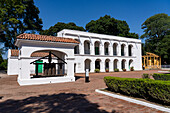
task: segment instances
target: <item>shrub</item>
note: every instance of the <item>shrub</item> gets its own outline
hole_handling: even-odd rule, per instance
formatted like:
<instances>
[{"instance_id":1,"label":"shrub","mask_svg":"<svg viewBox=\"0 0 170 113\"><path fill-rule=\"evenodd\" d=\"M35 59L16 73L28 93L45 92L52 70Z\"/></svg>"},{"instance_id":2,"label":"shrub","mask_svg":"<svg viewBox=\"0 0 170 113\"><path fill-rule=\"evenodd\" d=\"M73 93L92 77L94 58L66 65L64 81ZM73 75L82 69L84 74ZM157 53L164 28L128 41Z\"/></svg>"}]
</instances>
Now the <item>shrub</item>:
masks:
<instances>
[{"instance_id":1,"label":"shrub","mask_svg":"<svg viewBox=\"0 0 170 113\"><path fill-rule=\"evenodd\" d=\"M170 80L170 74L165 74L155 73L152 75L155 80L162 80L166 81Z\"/></svg>"},{"instance_id":2,"label":"shrub","mask_svg":"<svg viewBox=\"0 0 170 113\"><path fill-rule=\"evenodd\" d=\"M142 79L130 78L126 78L112 77L108 76L103 78L109 90L120 93L128 95L137 97L141 97L149 100L159 102L165 104L170 104L170 82L166 81L155 80L149 79Z\"/></svg>"},{"instance_id":3,"label":"shrub","mask_svg":"<svg viewBox=\"0 0 170 113\"><path fill-rule=\"evenodd\" d=\"M95 69L94 71L97 73L101 72L100 71L100 69Z\"/></svg>"},{"instance_id":4,"label":"shrub","mask_svg":"<svg viewBox=\"0 0 170 113\"><path fill-rule=\"evenodd\" d=\"M114 69L114 72L119 72L119 69Z\"/></svg>"},{"instance_id":5,"label":"shrub","mask_svg":"<svg viewBox=\"0 0 170 113\"><path fill-rule=\"evenodd\" d=\"M7 70L7 60L2 60L4 61L0 62L0 70Z\"/></svg>"},{"instance_id":6,"label":"shrub","mask_svg":"<svg viewBox=\"0 0 170 113\"><path fill-rule=\"evenodd\" d=\"M126 69L125 68L122 69L125 73Z\"/></svg>"},{"instance_id":7,"label":"shrub","mask_svg":"<svg viewBox=\"0 0 170 113\"><path fill-rule=\"evenodd\" d=\"M132 67L134 66L130 67L130 71L134 71L134 67Z\"/></svg>"},{"instance_id":8,"label":"shrub","mask_svg":"<svg viewBox=\"0 0 170 113\"><path fill-rule=\"evenodd\" d=\"M105 71L108 72L109 72L109 69L107 67Z\"/></svg>"},{"instance_id":9,"label":"shrub","mask_svg":"<svg viewBox=\"0 0 170 113\"><path fill-rule=\"evenodd\" d=\"M150 75L145 73L142 75L143 80L144 79L150 79Z\"/></svg>"}]
</instances>

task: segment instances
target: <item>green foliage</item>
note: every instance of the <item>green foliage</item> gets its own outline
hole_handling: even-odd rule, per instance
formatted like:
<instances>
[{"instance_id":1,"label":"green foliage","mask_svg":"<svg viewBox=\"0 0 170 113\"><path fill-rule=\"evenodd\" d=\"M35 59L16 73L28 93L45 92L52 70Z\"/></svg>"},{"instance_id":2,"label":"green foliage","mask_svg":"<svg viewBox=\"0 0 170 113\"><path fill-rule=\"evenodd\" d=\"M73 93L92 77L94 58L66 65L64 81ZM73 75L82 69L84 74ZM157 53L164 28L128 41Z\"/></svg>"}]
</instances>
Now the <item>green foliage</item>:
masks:
<instances>
[{"instance_id":1,"label":"green foliage","mask_svg":"<svg viewBox=\"0 0 170 113\"><path fill-rule=\"evenodd\" d=\"M34 4L33 0L1 0L0 5L0 27L3 32L5 36L4 37L0 37L0 42L2 42L4 43L6 48L11 48L15 49L18 48L14 45L16 37L20 34L26 32L26 31L29 32L40 31L42 28L42 21L39 17L38 14L40 13L39 10Z\"/></svg>"},{"instance_id":2,"label":"green foliage","mask_svg":"<svg viewBox=\"0 0 170 113\"><path fill-rule=\"evenodd\" d=\"M155 80L160 80L169 81L170 79L170 74L165 74L155 73L152 75Z\"/></svg>"},{"instance_id":3,"label":"green foliage","mask_svg":"<svg viewBox=\"0 0 170 113\"><path fill-rule=\"evenodd\" d=\"M134 67L132 67L134 66L130 67L130 71L134 71Z\"/></svg>"},{"instance_id":4,"label":"green foliage","mask_svg":"<svg viewBox=\"0 0 170 113\"><path fill-rule=\"evenodd\" d=\"M0 56L0 65L3 61L3 59L1 53Z\"/></svg>"},{"instance_id":5,"label":"green foliage","mask_svg":"<svg viewBox=\"0 0 170 113\"><path fill-rule=\"evenodd\" d=\"M142 76L143 79L150 79L150 75L146 73L145 72Z\"/></svg>"},{"instance_id":6,"label":"green foliage","mask_svg":"<svg viewBox=\"0 0 170 113\"><path fill-rule=\"evenodd\" d=\"M7 70L7 60L3 60L3 61L0 65L0 70Z\"/></svg>"},{"instance_id":7,"label":"green foliage","mask_svg":"<svg viewBox=\"0 0 170 113\"><path fill-rule=\"evenodd\" d=\"M114 69L114 72L119 72L119 69Z\"/></svg>"},{"instance_id":8,"label":"green foliage","mask_svg":"<svg viewBox=\"0 0 170 113\"><path fill-rule=\"evenodd\" d=\"M145 39L145 44L146 45L142 46L146 48L142 50L154 53L160 56L161 56L163 64L170 64L170 57L167 56L170 56L170 24L170 16L166 15L168 14L160 13L162 14L157 14L153 16L152 16L145 21L142 25L142 29L144 30L144 34L140 37L144 39Z\"/></svg>"},{"instance_id":9,"label":"green foliage","mask_svg":"<svg viewBox=\"0 0 170 113\"><path fill-rule=\"evenodd\" d=\"M137 97L141 97L149 100L158 102L164 104L170 104L170 82L154 80L150 79L145 79L127 78L123 78L115 77L107 76L109 77L104 77L104 80L108 89L114 92L116 92L132 96Z\"/></svg>"},{"instance_id":10,"label":"green foliage","mask_svg":"<svg viewBox=\"0 0 170 113\"><path fill-rule=\"evenodd\" d=\"M126 69L125 68L122 69L125 73Z\"/></svg>"},{"instance_id":11,"label":"green foliage","mask_svg":"<svg viewBox=\"0 0 170 113\"><path fill-rule=\"evenodd\" d=\"M57 33L62 30L64 29L68 29L75 30L85 31L86 30L82 27L77 26L76 24L71 22L67 24L65 23L59 22L53 26L52 25L49 29L40 31L41 36L42 35L46 35L57 36Z\"/></svg>"},{"instance_id":12,"label":"green foliage","mask_svg":"<svg viewBox=\"0 0 170 113\"><path fill-rule=\"evenodd\" d=\"M122 36L132 38L139 38L138 34L128 32L130 31L129 25L125 22L127 21L118 20L114 18L112 18L108 15L103 16L105 17L100 17L99 19L95 21L94 20L90 21L87 25L86 23L86 31L95 33L104 34L119 36Z\"/></svg>"},{"instance_id":13,"label":"green foliage","mask_svg":"<svg viewBox=\"0 0 170 113\"><path fill-rule=\"evenodd\" d=\"M94 69L95 73L99 73L100 71L100 69L95 69L95 71Z\"/></svg>"},{"instance_id":14,"label":"green foliage","mask_svg":"<svg viewBox=\"0 0 170 113\"><path fill-rule=\"evenodd\" d=\"M1 53L0 56L0 70L6 70L7 68L7 60L3 60Z\"/></svg>"},{"instance_id":15,"label":"green foliage","mask_svg":"<svg viewBox=\"0 0 170 113\"><path fill-rule=\"evenodd\" d=\"M109 69L107 68L104 70L107 72L109 72Z\"/></svg>"}]
</instances>

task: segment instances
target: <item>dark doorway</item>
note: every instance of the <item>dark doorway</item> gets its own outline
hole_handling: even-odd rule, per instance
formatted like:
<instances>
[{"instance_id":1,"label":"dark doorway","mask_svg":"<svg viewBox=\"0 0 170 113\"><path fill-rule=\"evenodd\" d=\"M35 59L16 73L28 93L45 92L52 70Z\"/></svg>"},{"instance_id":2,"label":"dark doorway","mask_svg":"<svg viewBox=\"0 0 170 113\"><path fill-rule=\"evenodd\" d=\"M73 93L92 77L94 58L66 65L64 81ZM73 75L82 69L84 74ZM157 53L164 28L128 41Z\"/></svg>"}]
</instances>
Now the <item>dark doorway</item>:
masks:
<instances>
[{"instance_id":1,"label":"dark doorway","mask_svg":"<svg viewBox=\"0 0 170 113\"><path fill-rule=\"evenodd\" d=\"M100 69L100 61L95 61L95 69Z\"/></svg>"}]
</instances>

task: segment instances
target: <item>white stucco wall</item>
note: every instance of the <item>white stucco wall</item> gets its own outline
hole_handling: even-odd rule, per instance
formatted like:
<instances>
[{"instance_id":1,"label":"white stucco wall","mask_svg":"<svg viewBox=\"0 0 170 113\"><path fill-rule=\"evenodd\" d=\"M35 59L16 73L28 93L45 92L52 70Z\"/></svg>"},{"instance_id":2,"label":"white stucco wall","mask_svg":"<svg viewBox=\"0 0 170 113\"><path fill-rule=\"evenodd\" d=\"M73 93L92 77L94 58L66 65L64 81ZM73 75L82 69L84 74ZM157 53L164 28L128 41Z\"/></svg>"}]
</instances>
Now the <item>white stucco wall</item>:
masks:
<instances>
[{"instance_id":1,"label":"white stucco wall","mask_svg":"<svg viewBox=\"0 0 170 113\"><path fill-rule=\"evenodd\" d=\"M18 79L19 83L24 84L26 85L30 83L35 84L39 84L35 81L40 81L37 79L33 81L30 81L30 74L35 71L35 67L34 65L30 65L30 62L36 60L29 57L33 52L40 51L52 51L56 53L57 55L57 51L59 51L65 54L65 59L68 64L65 67L68 73L67 77L71 77L72 78L67 78L68 81L74 81L74 65L76 69L75 68L76 73L84 73L85 71L85 60L88 59L91 61L90 64L90 72L94 72L95 68L95 62L98 58L100 61L100 70L101 72L105 72L105 61L108 60L109 62L109 71L112 72L114 71L114 59L118 60L117 66L120 71L122 71L121 66L122 59L123 60L125 60L125 67L128 72L129 70L129 61L131 60L133 61L131 65L132 66L133 66L135 70L142 70L141 44L141 40L137 39L123 37L108 35L92 33L85 32L72 30L67 30L65 29L59 32L58 31L58 36L61 37L71 38L76 39L80 41L79 48L79 54L74 54L74 47L78 44L61 43L41 41L29 40L17 40L16 46L17 45L20 49L20 53L18 59L15 57L11 57L10 53L10 49L8 55L8 75L12 75L19 74ZM90 43L90 54L84 54L84 42L87 41ZM95 43L96 41L100 42L99 47L99 51L100 55L95 55ZM104 50L104 44L108 42L108 48L109 54L105 56ZM113 55L113 44L116 43L117 45L117 55ZM131 45L132 47L132 56L128 56L128 46ZM125 55L121 57L121 47L122 43L124 45ZM51 79L47 80L48 81L41 79L43 84L44 83L50 82ZM29 66L29 69L25 68ZM60 81L63 81L62 77Z\"/></svg>"},{"instance_id":2,"label":"white stucco wall","mask_svg":"<svg viewBox=\"0 0 170 113\"><path fill-rule=\"evenodd\" d=\"M83 62L87 59L91 60L91 68L90 72L94 72L95 66L95 61L96 59L100 59L101 61L100 65L101 69L100 70L101 72L105 72L105 60L107 59L111 60L109 62L109 71L114 71L114 62L113 62L116 58L118 61L118 66L120 71L122 71L121 67L121 63L124 58L126 61L126 70L129 71L129 61L133 59L133 63L130 65L133 66L135 70L142 70L141 48L141 40L137 39L123 37L108 35L92 33L85 32L73 30L69 30L65 29L59 32L58 31L58 36L61 37L71 38L75 39L79 39L80 42L79 47L79 53L81 54L76 54L75 57L76 69L76 73L84 73L85 71L85 62ZM90 43L90 54L84 54L84 43L85 41L89 41ZM96 41L100 42L99 48L100 50L100 55L95 55L95 43ZM104 44L107 43L109 44L108 48L109 52L109 55L105 55L104 50ZM115 57L113 54L113 44L116 43L117 45L117 54ZM121 45L124 44L125 46L124 51L125 49L125 56L121 56ZM128 46L131 45L132 47L132 56L128 56Z\"/></svg>"}]
</instances>

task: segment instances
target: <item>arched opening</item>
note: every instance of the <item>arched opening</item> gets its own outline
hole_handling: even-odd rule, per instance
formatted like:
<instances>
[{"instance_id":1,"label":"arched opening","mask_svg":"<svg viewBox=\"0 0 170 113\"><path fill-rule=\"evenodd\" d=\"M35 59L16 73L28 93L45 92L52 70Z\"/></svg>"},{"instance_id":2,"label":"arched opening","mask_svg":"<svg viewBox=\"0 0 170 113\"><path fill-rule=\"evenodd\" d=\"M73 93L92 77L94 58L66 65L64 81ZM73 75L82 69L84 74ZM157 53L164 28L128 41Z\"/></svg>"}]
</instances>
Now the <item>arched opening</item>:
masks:
<instances>
[{"instance_id":1,"label":"arched opening","mask_svg":"<svg viewBox=\"0 0 170 113\"><path fill-rule=\"evenodd\" d=\"M94 47L95 51L95 55L100 55L100 43L101 42L97 41L95 43L95 49Z\"/></svg>"},{"instance_id":2,"label":"arched opening","mask_svg":"<svg viewBox=\"0 0 170 113\"><path fill-rule=\"evenodd\" d=\"M121 63L122 68L123 69L121 70L126 69L125 66L126 60L124 58Z\"/></svg>"},{"instance_id":3,"label":"arched opening","mask_svg":"<svg viewBox=\"0 0 170 113\"><path fill-rule=\"evenodd\" d=\"M118 59L115 59L114 61L114 65L113 68L114 66L114 70L117 69L118 69Z\"/></svg>"},{"instance_id":4,"label":"arched opening","mask_svg":"<svg viewBox=\"0 0 170 113\"><path fill-rule=\"evenodd\" d=\"M96 59L95 64L95 69L99 69L100 71L100 64L101 60L100 59Z\"/></svg>"},{"instance_id":5,"label":"arched opening","mask_svg":"<svg viewBox=\"0 0 170 113\"><path fill-rule=\"evenodd\" d=\"M84 54L90 54L90 42L86 40L84 43Z\"/></svg>"},{"instance_id":6,"label":"arched opening","mask_svg":"<svg viewBox=\"0 0 170 113\"><path fill-rule=\"evenodd\" d=\"M109 55L109 44L110 43L106 42L104 44L104 49L105 55Z\"/></svg>"},{"instance_id":7,"label":"arched opening","mask_svg":"<svg viewBox=\"0 0 170 113\"><path fill-rule=\"evenodd\" d=\"M131 60L133 59L129 60L129 70L132 66L133 68L133 60Z\"/></svg>"},{"instance_id":8,"label":"arched opening","mask_svg":"<svg viewBox=\"0 0 170 113\"><path fill-rule=\"evenodd\" d=\"M116 57L117 53L117 48L118 44L116 43L114 43L113 46L113 55L115 55Z\"/></svg>"},{"instance_id":9,"label":"arched opening","mask_svg":"<svg viewBox=\"0 0 170 113\"><path fill-rule=\"evenodd\" d=\"M122 44L121 47L121 56L125 56L125 44Z\"/></svg>"},{"instance_id":10,"label":"arched opening","mask_svg":"<svg viewBox=\"0 0 170 113\"><path fill-rule=\"evenodd\" d=\"M105 61L105 68L106 72L109 72L109 61L111 60L107 59Z\"/></svg>"},{"instance_id":11,"label":"arched opening","mask_svg":"<svg viewBox=\"0 0 170 113\"><path fill-rule=\"evenodd\" d=\"M79 45L78 45L74 47L74 54L79 54Z\"/></svg>"},{"instance_id":12,"label":"arched opening","mask_svg":"<svg viewBox=\"0 0 170 113\"><path fill-rule=\"evenodd\" d=\"M131 56L132 56L132 47L134 46L130 45L128 47L128 55Z\"/></svg>"},{"instance_id":13,"label":"arched opening","mask_svg":"<svg viewBox=\"0 0 170 113\"><path fill-rule=\"evenodd\" d=\"M35 57L32 60L30 64L33 64L30 67L30 71L32 76L33 74L33 77L44 77L48 76L48 77L52 76L56 76L61 75L59 76L66 75L66 70L65 66L67 63L65 62L65 58L66 54L62 52L54 50L38 50L40 51L36 51L31 54L31 57Z\"/></svg>"},{"instance_id":14,"label":"arched opening","mask_svg":"<svg viewBox=\"0 0 170 113\"><path fill-rule=\"evenodd\" d=\"M91 60L87 59L85 61L85 72L87 68L88 69L90 73L91 68L90 65L91 67Z\"/></svg>"},{"instance_id":15,"label":"arched opening","mask_svg":"<svg viewBox=\"0 0 170 113\"><path fill-rule=\"evenodd\" d=\"M74 54L79 54L80 53L79 50L79 45L76 45L74 48ZM79 42L81 42L77 39L74 39Z\"/></svg>"}]
</instances>

